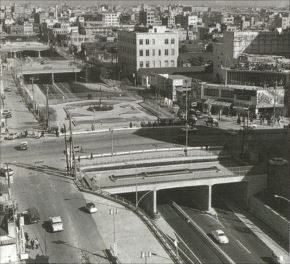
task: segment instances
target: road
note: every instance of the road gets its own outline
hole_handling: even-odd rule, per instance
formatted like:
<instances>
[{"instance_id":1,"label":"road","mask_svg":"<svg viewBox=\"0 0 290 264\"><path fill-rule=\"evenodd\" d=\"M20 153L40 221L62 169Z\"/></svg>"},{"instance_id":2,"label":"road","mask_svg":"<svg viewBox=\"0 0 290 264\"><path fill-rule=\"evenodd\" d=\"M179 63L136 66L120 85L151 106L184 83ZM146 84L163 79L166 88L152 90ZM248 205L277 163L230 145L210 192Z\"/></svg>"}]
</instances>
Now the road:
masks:
<instances>
[{"instance_id":1,"label":"road","mask_svg":"<svg viewBox=\"0 0 290 264\"><path fill-rule=\"evenodd\" d=\"M271 255L271 250L250 231L229 209L225 210L221 209L217 209L217 213L218 217L216 219L215 217L193 209L187 207L183 207L186 213L208 234L210 234L212 230L221 229L225 232L229 239L229 244L219 245L221 249L237 263L267 263L267 259L270 259Z\"/></svg>"},{"instance_id":2,"label":"road","mask_svg":"<svg viewBox=\"0 0 290 264\"><path fill-rule=\"evenodd\" d=\"M180 254L186 263L190 263L189 259L194 263L199 260L203 263L223 263L221 259L216 255L210 247L200 236L200 235L187 224L184 219L181 218L171 206L167 204L168 205L161 205L157 207L162 216L167 222L173 228L180 239L179 242L179 246L182 252L183 252L189 257L185 257L182 253Z\"/></svg>"}]
</instances>

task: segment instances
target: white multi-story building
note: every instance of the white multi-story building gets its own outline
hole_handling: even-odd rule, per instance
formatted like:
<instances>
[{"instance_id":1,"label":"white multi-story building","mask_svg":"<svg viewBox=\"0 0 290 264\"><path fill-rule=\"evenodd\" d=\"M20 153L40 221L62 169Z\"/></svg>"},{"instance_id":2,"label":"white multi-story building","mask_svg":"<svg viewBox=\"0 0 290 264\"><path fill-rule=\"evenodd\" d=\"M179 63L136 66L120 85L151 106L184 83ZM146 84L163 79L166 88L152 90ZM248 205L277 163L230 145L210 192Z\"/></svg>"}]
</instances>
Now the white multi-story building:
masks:
<instances>
[{"instance_id":1,"label":"white multi-story building","mask_svg":"<svg viewBox=\"0 0 290 264\"><path fill-rule=\"evenodd\" d=\"M118 27L119 25L119 17L120 13L116 12L107 12L102 14L102 21L104 25L105 26Z\"/></svg>"},{"instance_id":2,"label":"white multi-story building","mask_svg":"<svg viewBox=\"0 0 290 264\"><path fill-rule=\"evenodd\" d=\"M152 68L177 67L178 49L178 32L169 31L165 26L153 26L154 27L145 32L137 32L121 31L118 35L118 61L124 75L125 74L130 75L137 72L141 68Z\"/></svg>"}]
</instances>

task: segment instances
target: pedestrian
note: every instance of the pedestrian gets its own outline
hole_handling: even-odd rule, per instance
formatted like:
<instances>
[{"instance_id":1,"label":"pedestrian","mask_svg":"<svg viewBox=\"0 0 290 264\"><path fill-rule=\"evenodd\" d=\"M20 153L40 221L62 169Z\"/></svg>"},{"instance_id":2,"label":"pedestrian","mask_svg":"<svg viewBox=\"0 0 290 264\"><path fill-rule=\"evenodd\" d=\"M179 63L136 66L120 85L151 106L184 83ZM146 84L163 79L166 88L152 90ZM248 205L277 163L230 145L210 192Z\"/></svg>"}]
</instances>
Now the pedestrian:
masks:
<instances>
[{"instance_id":1,"label":"pedestrian","mask_svg":"<svg viewBox=\"0 0 290 264\"><path fill-rule=\"evenodd\" d=\"M31 242L31 248L34 249L34 239L31 239L30 244Z\"/></svg>"},{"instance_id":2,"label":"pedestrian","mask_svg":"<svg viewBox=\"0 0 290 264\"><path fill-rule=\"evenodd\" d=\"M39 245L39 243L38 238L35 238L34 242L35 244L35 248L38 249Z\"/></svg>"}]
</instances>

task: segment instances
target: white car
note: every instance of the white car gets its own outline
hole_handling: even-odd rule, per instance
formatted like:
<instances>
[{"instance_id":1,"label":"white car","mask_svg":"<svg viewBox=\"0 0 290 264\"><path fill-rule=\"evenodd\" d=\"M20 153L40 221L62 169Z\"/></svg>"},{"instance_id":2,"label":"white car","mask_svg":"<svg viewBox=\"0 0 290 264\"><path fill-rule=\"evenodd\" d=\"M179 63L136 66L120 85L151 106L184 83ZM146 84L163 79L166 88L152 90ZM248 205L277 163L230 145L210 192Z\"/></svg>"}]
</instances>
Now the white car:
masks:
<instances>
[{"instance_id":1,"label":"white car","mask_svg":"<svg viewBox=\"0 0 290 264\"><path fill-rule=\"evenodd\" d=\"M50 217L49 220L50 225L52 233L53 232L59 232L64 230L63 225L63 224L62 220L60 216L55 216L57 217Z\"/></svg>"},{"instance_id":2,"label":"white car","mask_svg":"<svg viewBox=\"0 0 290 264\"><path fill-rule=\"evenodd\" d=\"M276 253L272 252L272 258L274 263L277 264L284 264L285 262L283 256L275 254Z\"/></svg>"},{"instance_id":3,"label":"white car","mask_svg":"<svg viewBox=\"0 0 290 264\"><path fill-rule=\"evenodd\" d=\"M216 231L212 231L211 233L213 237L217 242L221 244L225 244L229 243L229 239L228 238L222 230L214 230Z\"/></svg>"},{"instance_id":4,"label":"white car","mask_svg":"<svg viewBox=\"0 0 290 264\"><path fill-rule=\"evenodd\" d=\"M94 203L90 202L86 204L85 208L88 213L93 214L91 213L96 213L98 210L95 205Z\"/></svg>"}]
</instances>

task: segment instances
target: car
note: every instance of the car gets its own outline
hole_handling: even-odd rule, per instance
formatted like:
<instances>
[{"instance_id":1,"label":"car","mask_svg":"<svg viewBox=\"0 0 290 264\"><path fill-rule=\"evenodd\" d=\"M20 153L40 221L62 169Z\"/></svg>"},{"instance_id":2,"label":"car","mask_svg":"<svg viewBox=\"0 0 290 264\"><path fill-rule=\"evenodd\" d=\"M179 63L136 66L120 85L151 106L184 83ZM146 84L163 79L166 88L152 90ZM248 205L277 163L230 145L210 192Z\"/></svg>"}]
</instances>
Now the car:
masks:
<instances>
[{"instance_id":1,"label":"car","mask_svg":"<svg viewBox=\"0 0 290 264\"><path fill-rule=\"evenodd\" d=\"M7 87L7 88L4 89L5 92L11 92L11 89Z\"/></svg>"},{"instance_id":2,"label":"car","mask_svg":"<svg viewBox=\"0 0 290 264\"><path fill-rule=\"evenodd\" d=\"M0 167L0 176L4 176L5 177L8 172L8 176L10 176L10 177L14 175L15 174L13 169L12 168L8 166L9 167L4 166L6 167Z\"/></svg>"},{"instance_id":3,"label":"car","mask_svg":"<svg viewBox=\"0 0 290 264\"><path fill-rule=\"evenodd\" d=\"M229 243L229 239L228 238L225 234L224 231L220 230L215 230L211 232L212 237L219 243L221 244L225 244Z\"/></svg>"},{"instance_id":4,"label":"car","mask_svg":"<svg viewBox=\"0 0 290 264\"><path fill-rule=\"evenodd\" d=\"M6 118L8 118L12 117L12 114L10 110L6 109L5 108L2 112L2 116Z\"/></svg>"},{"instance_id":5,"label":"car","mask_svg":"<svg viewBox=\"0 0 290 264\"><path fill-rule=\"evenodd\" d=\"M273 262L275 264L284 264L285 262L283 256L279 255L275 254L277 253L272 252L272 256Z\"/></svg>"},{"instance_id":6,"label":"car","mask_svg":"<svg viewBox=\"0 0 290 264\"><path fill-rule=\"evenodd\" d=\"M64 230L63 225L63 224L62 220L60 216L56 216L54 217L50 217L49 220L49 224L52 232L59 232Z\"/></svg>"},{"instance_id":7,"label":"car","mask_svg":"<svg viewBox=\"0 0 290 264\"><path fill-rule=\"evenodd\" d=\"M17 138L18 137L17 133L10 133L3 138L6 140L12 140Z\"/></svg>"},{"instance_id":8,"label":"car","mask_svg":"<svg viewBox=\"0 0 290 264\"><path fill-rule=\"evenodd\" d=\"M24 141L20 143L19 148L21 150L27 150L28 148L28 142L26 141Z\"/></svg>"},{"instance_id":9,"label":"car","mask_svg":"<svg viewBox=\"0 0 290 264\"><path fill-rule=\"evenodd\" d=\"M218 127L219 125L219 123L217 119L215 118L209 117L204 121L206 125L207 126L211 126L214 127L212 126Z\"/></svg>"},{"instance_id":10,"label":"car","mask_svg":"<svg viewBox=\"0 0 290 264\"><path fill-rule=\"evenodd\" d=\"M29 223L30 224L39 222L40 218L39 212L37 208L36 207L32 207L28 209L27 210L26 214L27 218L27 223Z\"/></svg>"},{"instance_id":11,"label":"car","mask_svg":"<svg viewBox=\"0 0 290 264\"><path fill-rule=\"evenodd\" d=\"M86 211L91 214L94 213L96 213L98 210L95 205L94 203L90 202L88 203L86 203L85 208Z\"/></svg>"}]
</instances>

